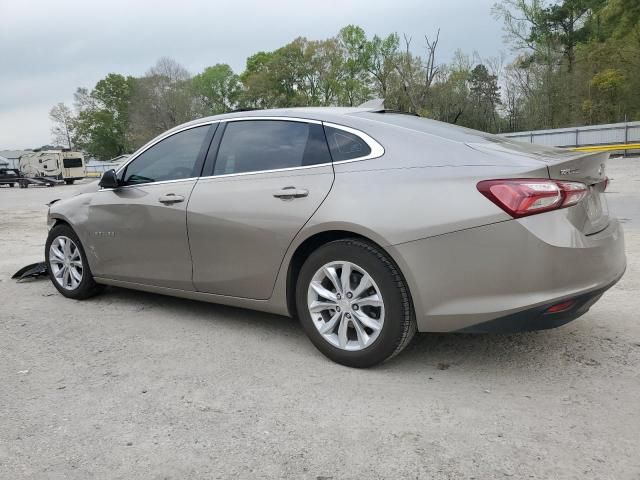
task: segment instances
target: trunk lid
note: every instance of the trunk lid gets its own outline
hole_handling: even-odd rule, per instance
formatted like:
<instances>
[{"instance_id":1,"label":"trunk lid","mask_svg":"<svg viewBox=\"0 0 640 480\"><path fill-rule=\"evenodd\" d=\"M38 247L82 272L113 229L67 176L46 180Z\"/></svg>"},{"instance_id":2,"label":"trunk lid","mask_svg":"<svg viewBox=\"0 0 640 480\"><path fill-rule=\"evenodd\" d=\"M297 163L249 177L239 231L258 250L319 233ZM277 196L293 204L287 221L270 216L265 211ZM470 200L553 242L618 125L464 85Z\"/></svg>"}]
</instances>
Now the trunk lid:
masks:
<instances>
[{"instance_id":1,"label":"trunk lid","mask_svg":"<svg viewBox=\"0 0 640 480\"><path fill-rule=\"evenodd\" d=\"M609 157L608 153L586 153L580 152L568 157L563 160L550 163L548 167L550 179L561 180L579 181L588 185L589 193L585 199L573 208L577 211L571 214L581 211L583 215L573 215L574 223L587 235L596 233L606 228L609 223L609 213L606 198L604 193L606 186L606 164Z\"/></svg>"},{"instance_id":2,"label":"trunk lid","mask_svg":"<svg viewBox=\"0 0 640 480\"><path fill-rule=\"evenodd\" d=\"M609 223L609 213L604 191L606 187L606 166L609 156L606 152L587 153L514 141L503 137L490 136L487 142L466 144L470 147L483 152L501 156L524 157L539 163L546 165L550 179L562 181L577 181L586 184L590 190L587 196L581 203L569 208L571 222L586 235L594 234L606 228Z\"/></svg>"}]
</instances>

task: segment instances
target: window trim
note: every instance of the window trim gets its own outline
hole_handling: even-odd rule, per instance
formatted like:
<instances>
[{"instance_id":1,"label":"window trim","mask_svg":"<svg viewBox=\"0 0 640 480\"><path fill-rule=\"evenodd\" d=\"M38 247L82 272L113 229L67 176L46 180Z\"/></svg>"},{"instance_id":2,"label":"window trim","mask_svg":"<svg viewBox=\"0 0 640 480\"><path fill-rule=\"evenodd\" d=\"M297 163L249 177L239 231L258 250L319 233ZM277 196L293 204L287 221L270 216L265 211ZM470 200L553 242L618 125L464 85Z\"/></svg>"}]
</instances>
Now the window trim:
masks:
<instances>
[{"instance_id":1,"label":"window trim","mask_svg":"<svg viewBox=\"0 0 640 480\"><path fill-rule=\"evenodd\" d=\"M186 126L177 130L166 132L147 143L136 152L122 165L116 171L117 175L137 158L158 143L171 136L190 129L215 124L225 124L229 122L256 120L269 120L290 121L323 125L348 132L361 138L370 147L371 152L364 156L346 160L325 162L321 164L246 172L202 176L203 170L200 176L181 179L152 182L136 185L125 185L117 188L145 187L143 186L189 181L201 179L224 178L239 176L253 175L310 169L330 165L335 165L378 158L384 155L385 151L384 147L367 133L357 129L336 123L299 117L281 116L244 116L204 121ZM215 135L215 131L207 146L207 150L214 146L212 142ZM115 190L102 188L98 191L104 191ZM206 168L206 156L205 163L203 168Z\"/></svg>"}]
</instances>

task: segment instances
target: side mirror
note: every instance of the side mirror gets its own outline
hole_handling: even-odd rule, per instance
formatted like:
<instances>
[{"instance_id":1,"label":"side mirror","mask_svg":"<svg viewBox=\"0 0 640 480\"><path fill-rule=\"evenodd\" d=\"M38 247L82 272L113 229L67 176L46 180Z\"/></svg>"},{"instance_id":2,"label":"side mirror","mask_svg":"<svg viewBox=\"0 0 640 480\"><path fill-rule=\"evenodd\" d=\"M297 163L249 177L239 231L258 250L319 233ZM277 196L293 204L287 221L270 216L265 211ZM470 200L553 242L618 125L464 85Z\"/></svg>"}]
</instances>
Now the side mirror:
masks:
<instances>
[{"instance_id":1,"label":"side mirror","mask_svg":"<svg viewBox=\"0 0 640 480\"><path fill-rule=\"evenodd\" d=\"M104 172L98 185L103 188L117 188L119 185L119 183L115 170L112 169Z\"/></svg>"}]
</instances>

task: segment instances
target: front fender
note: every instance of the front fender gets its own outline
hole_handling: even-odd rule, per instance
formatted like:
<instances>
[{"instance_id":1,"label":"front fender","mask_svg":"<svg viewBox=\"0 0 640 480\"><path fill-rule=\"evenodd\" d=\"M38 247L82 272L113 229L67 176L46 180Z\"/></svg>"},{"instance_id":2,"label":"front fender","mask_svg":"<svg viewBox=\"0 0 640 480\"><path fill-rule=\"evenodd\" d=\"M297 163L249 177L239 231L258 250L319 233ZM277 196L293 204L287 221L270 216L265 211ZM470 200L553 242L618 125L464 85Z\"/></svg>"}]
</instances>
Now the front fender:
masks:
<instances>
[{"instance_id":1,"label":"front fender","mask_svg":"<svg viewBox=\"0 0 640 480\"><path fill-rule=\"evenodd\" d=\"M91 202L91 195L85 194L81 194L50 204L47 219L47 225L50 230L57 222L64 222L70 225L78 236L81 242L86 245L89 233L86 229L89 209Z\"/></svg>"}]
</instances>

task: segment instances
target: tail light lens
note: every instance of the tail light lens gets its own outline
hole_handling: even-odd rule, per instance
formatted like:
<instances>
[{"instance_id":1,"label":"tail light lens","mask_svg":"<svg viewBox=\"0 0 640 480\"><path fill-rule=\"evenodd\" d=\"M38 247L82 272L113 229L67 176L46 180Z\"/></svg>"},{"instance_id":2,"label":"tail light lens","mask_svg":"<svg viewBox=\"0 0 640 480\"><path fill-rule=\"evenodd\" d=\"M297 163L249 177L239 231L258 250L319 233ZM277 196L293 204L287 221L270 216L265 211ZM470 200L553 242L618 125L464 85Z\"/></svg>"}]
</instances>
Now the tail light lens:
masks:
<instances>
[{"instance_id":1,"label":"tail light lens","mask_svg":"<svg viewBox=\"0 0 640 480\"><path fill-rule=\"evenodd\" d=\"M585 184L578 182L571 182L540 179L502 179L481 181L477 185L478 190L490 200L515 218L567 207L577 204L587 196L588 189Z\"/></svg>"}]
</instances>

